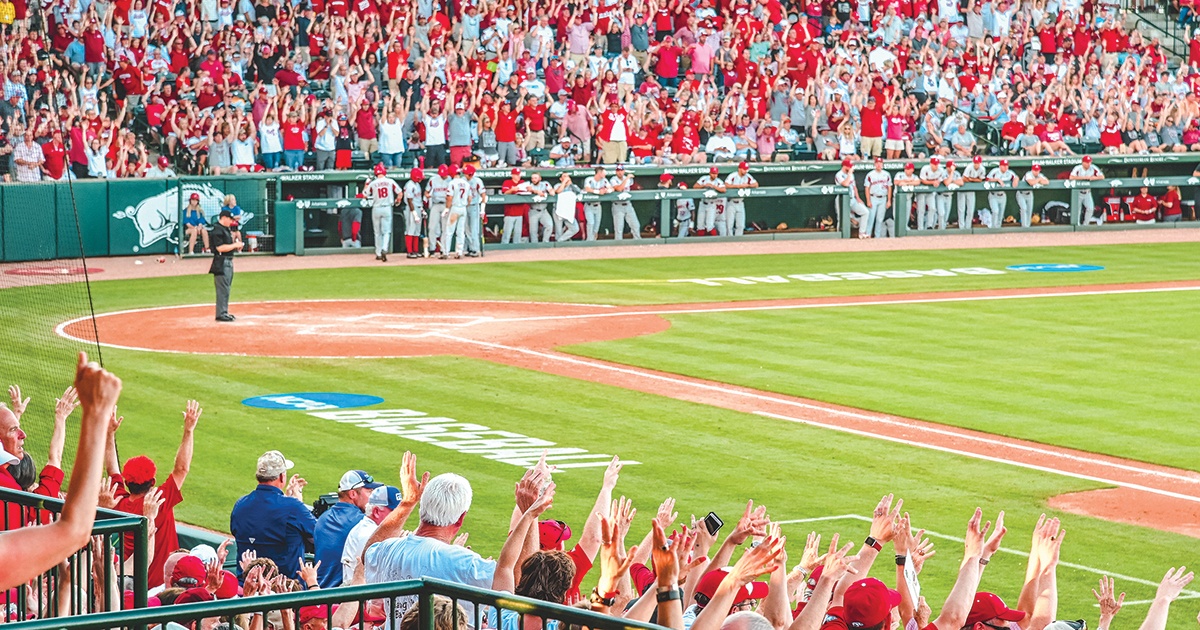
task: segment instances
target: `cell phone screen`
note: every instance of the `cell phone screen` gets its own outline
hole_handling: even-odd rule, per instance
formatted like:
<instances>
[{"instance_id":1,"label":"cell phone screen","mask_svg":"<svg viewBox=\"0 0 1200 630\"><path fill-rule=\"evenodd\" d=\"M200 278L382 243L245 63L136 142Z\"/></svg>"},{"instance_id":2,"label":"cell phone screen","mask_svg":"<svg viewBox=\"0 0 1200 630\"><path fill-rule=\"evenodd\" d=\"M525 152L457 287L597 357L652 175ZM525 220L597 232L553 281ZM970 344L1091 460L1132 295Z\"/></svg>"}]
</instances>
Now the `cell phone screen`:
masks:
<instances>
[{"instance_id":1,"label":"cell phone screen","mask_svg":"<svg viewBox=\"0 0 1200 630\"><path fill-rule=\"evenodd\" d=\"M714 512L710 512L704 519L704 524L710 536L716 535L716 534L723 526L723 522Z\"/></svg>"}]
</instances>

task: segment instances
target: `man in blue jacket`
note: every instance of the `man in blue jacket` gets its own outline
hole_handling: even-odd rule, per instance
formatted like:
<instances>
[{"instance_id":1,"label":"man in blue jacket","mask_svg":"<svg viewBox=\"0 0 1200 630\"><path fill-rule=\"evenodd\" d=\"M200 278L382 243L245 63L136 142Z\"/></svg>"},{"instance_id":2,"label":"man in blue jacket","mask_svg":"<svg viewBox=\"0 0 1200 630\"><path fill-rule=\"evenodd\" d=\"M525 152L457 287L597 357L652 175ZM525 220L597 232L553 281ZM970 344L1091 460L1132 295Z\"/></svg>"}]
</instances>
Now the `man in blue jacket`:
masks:
<instances>
[{"instance_id":1,"label":"man in blue jacket","mask_svg":"<svg viewBox=\"0 0 1200 630\"><path fill-rule=\"evenodd\" d=\"M301 559L305 552L312 549L316 520L308 507L304 504L301 492L306 482L297 475L288 481L286 472L295 465L278 451L269 451L258 459L256 474L258 485L256 489L236 502L230 517L230 530L236 541L239 552L254 551L259 558L269 558L275 562L281 574L293 579L297 578ZM239 566L239 579L245 578Z\"/></svg>"},{"instance_id":2,"label":"man in blue jacket","mask_svg":"<svg viewBox=\"0 0 1200 630\"><path fill-rule=\"evenodd\" d=\"M343 475L338 485L338 501L325 511L317 521L315 532L315 560L319 562L318 569L318 581L321 588L333 588L341 585L343 578L341 559L348 535L351 529L364 518L364 513L373 489L384 485L374 481L370 475L361 470L350 470Z\"/></svg>"}]
</instances>

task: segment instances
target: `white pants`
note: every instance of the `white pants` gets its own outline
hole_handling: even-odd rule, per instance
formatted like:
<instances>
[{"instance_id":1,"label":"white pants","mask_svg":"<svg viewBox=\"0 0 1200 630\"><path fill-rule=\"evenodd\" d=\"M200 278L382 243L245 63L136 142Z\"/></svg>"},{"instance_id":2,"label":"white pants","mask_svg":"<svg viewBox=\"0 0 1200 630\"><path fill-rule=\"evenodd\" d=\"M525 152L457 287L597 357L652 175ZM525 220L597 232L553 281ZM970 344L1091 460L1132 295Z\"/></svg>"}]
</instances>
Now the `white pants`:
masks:
<instances>
[{"instance_id":1,"label":"white pants","mask_svg":"<svg viewBox=\"0 0 1200 630\"><path fill-rule=\"evenodd\" d=\"M405 210L404 216L405 218L405 236L420 236L421 230L421 219L422 213L419 207L415 212L410 210Z\"/></svg>"},{"instance_id":2,"label":"white pants","mask_svg":"<svg viewBox=\"0 0 1200 630\"><path fill-rule=\"evenodd\" d=\"M1081 224L1086 225L1090 223L1094 220L1097 225L1103 225L1105 218L1105 210L1102 208L1097 215L1094 199L1090 192L1081 192L1079 196L1081 215Z\"/></svg>"},{"instance_id":3,"label":"white pants","mask_svg":"<svg viewBox=\"0 0 1200 630\"><path fill-rule=\"evenodd\" d=\"M502 234L500 244L512 243L520 243L523 224L523 216L504 216L503 223Z\"/></svg>"},{"instance_id":4,"label":"white pants","mask_svg":"<svg viewBox=\"0 0 1200 630\"><path fill-rule=\"evenodd\" d=\"M850 203L851 216L858 222L859 231L860 235L870 234L871 229L871 225L869 224L870 208L861 202L857 200L852 199Z\"/></svg>"},{"instance_id":5,"label":"white pants","mask_svg":"<svg viewBox=\"0 0 1200 630\"><path fill-rule=\"evenodd\" d=\"M953 195L949 193L937 194L936 203L936 223L933 221L927 221L927 228L932 229L945 230L948 224L948 219L953 199Z\"/></svg>"},{"instance_id":6,"label":"white pants","mask_svg":"<svg viewBox=\"0 0 1200 630\"><path fill-rule=\"evenodd\" d=\"M629 226L633 239L641 239L640 230L640 223L633 208L632 204L625 202L615 202L612 206L612 212L614 227L614 236L615 240L622 240L624 231L626 224Z\"/></svg>"},{"instance_id":7,"label":"white pants","mask_svg":"<svg viewBox=\"0 0 1200 630\"><path fill-rule=\"evenodd\" d=\"M446 209L445 202L439 203L432 203L429 211L427 237L431 247L436 246L440 239L442 226Z\"/></svg>"},{"instance_id":8,"label":"white pants","mask_svg":"<svg viewBox=\"0 0 1200 630\"><path fill-rule=\"evenodd\" d=\"M461 256L465 247L466 207L452 207L444 215L442 233L441 250L443 254L450 254L451 239L454 238L455 253Z\"/></svg>"},{"instance_id":9,"label":"white pants","mask_svg":"<svg viewBox=\"0 0 1200 630\"><path fill-rule=\"evenodd\" d=\"M928 212L928 217L932 218L935 211L936 213L936 195L933 193L921 193L916 195L917 230L925 230L928 226L926 221Z\"/></svg>"},{"instance_id":10,"label":"white pants","mask_svg":"<svg viewBox=\"0 0 1200 630\"><path fill-rule=\"evenodd\" d=\"M884 222L887 211L887 196L873 196L869 198L870 205L869 207L870 211L867 223L875 238L884 238Z\"/></svg>"},{"instance_id":11,"label":"white pants","mask_svg":"<svg viewBox=\"0 0 1200 630\"><path fill-rule=\"evenodd\" d=\"M384 207L376 207L372 209L372 221L375 239L375 251L377 256L390 252L393 219L391 206Z\"/></svg>"},{"instance_id":12,"label":"white pants","mask_svg":"<svg viewBox=\"0 0 1200 630\"><path fill-rule=\"evenodd\" d=\"M691 228L692 222L690 218L678 220L677 235L678 238L683 238L687 237Z\"/></svg>"},{"instance_id":13,"label":"white pants","mask_svg":"<svg viewBox=\"0 0 1200 630\"><path fill-rule=\"evenodd\" d=\"M972 226L976 208L977 198L975 193L969 192L957 192L958 218L959 230L970 230Z\"/></svg>"},{"instance_id":14,"label":"white pants","mask_svg":"<svg viewBox=\"0 0 1200 630\"><path fill-rule=\"evenodd\" d=\"M480 241L482 235L481 210L479 204L474 205L469 205L467 209L466 243L467 251L472 254L478 254L481 252Z\"/></svg>"},{"instance_id":15,"label":"white pants","mask_svg":"<svg viewBox=\"0 0 1200 630\"><path fill-rule=\"evenodd\" d=\"M586 226L585 227L586 231L585 240L593 241L597 240L601 219L601 204L584 204L584 210Z\"/></svg>"},{"instance_id":16,"label":"white pants","mask_svg":"<svg viewBox=\"0 0 1200 630\"><path fill-rule=\"evenodd\" d=\"M572 238L579 232L579 228L578 224L574 218L568 219L557 218L558 230L556 236L556 242L564 242L568 241Z\"/></svg>"},{"instance_id":17,"label":"white pants","mask_svg":"<svg viewBox=\"0 0 1200 630\"><path fill-rule=\"evenodd\" d=\"M715 229L717 205L715 202L707 201L701 201L698 205L698 210L696 220L697 229L706 232Z\"/></svg>"},{"instance_id":18,"label":"white pants","mask_svg":"<svg viewBox=\"0 0 1200 630\"><path fill-rule=\"evenodd\" d=\"M991 212L991 228L998 228L1002 227L1007 205L1007 194L1001 193L989 193L988 199Z\"/></svg>"},{"instance_id":19,"label":"white pants","mask_svg":"<svg viewBox=\"0 0 1200 630\"><path fill-rule=\"evenodd\" d=\"M744 234L745 216L745 210L744 203L740 200L727 201L725 214L726 234L734 236L740 236Z\"/></svg>"},{"instance_id":20,"label":"white pants","mask_svg":"<svg viewBox=\"0 0 1200 630\"><path fill-rule=\"evenodd\" d=\"M545 208L539 208L535 206L529 211L529 223L530 241L534 243L543 242L549 242L552 231L554 226L549 213ZM539 241L539 227L542 235Z\"/></svg>"},{"instance_id":21,"label":"white pants","mask_svg":"<svg viewBox=\"0 0 1200 630\"><path fill-rule=\"evenodd\" d=\"M1023 227L1030 227L1034 204L1034 196L1033 192L1027 191L1019 191L1015 194L1017 204L1019 208L1020 218L1020 225Z\"/></svg>"}]
</instances>

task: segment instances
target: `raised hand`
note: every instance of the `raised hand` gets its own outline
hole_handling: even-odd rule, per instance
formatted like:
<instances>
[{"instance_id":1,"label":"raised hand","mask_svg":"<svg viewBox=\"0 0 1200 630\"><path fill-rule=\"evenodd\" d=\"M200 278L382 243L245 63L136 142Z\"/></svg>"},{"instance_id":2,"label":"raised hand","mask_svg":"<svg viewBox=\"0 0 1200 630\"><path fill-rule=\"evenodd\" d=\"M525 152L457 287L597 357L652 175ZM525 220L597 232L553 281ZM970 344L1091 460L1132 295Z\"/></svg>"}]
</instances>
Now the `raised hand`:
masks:
<instances>
[{"instance_id":1,"label":"raised hand","mask_svg":"<svg viewBox=\"0 0 1200 630\"><path fill-rule=\"evenodd\" d=\"M520 481L516 483L515 492L515 499L517 510L522 514L529 510L529 509L538 498L541 492L542 480L542 473L535 468L527 470Z\"/></svg>"},{"instance_id":2,"label":"raised hand","mask_svg":"<svg viewBox=\"0 0 1200 630\"><path fill-rule=\"evenodd\" d=\"M982 509L977 507L972 517L969 521L964 542L964 559L967 559L979 557L983 549L986 536L991 527L991 521L981 525L982 519Z\"/></svg>"},{"instance_id":3,"label":"raised hand","mask_svg":"<svg viewBox=\"0 0 1200 630\"><path fill-rule=\"evenodd\" d=\"M243 597L251 597L259 594L265 585L262 576L264 565L257 565L246 572L243 587Z\"/></svg>"},{"instance_id":4,"label":"raised hand","mask_svg":"<svg viewBox=\"0 0 1200 630\"><path fill-rule=\"evenodd\" d=\"M28 397L22 398L22 393L20 387L15 384L10 386L8 390L11 402L11 410L18 419L23 415L31 399Z\"/></svg>"},{"instance_id":5,"label":"raised hand","mask_svg":"<svg viewBox=\"0 0 1200 630\"><path fill-rule=\"evenodd\" d=\"M249 569L250 565L254 563L257 559L256 551L252 550L247 550L242 552L239 562L240 570L245 574Z\"/></svg>"},{"instance_id":6,"label":"raised hand","mask_svg":"<svg viewBox=\"0 0 1200 630\"><path fill-rule=\"evenodd\" d=\"M919 628L925 628L929 623L932 611L924 596L920 596L918 599L918 603L914 617Z\"/></svg>"},{"instance_id":7,"label":"raised hand","mask_svg":"<svg viewBox=\"0 0 1200 630\"><path fill-rule=\"evenodd\" d=\"M224 576L218 561L215 559L206 564L206 576L205 587L209 592L214 593L220 588Z\"/></svg>"},{"instance_id":8,"label":"raised hand","mask_svg":"<svg viewBox=\"0 0 1200 630\"><path fill-rule=\"evenodd\" d=\"M538 517L552 507L557 485L551 481L544 489L540 496L537 497L528 510L535 518Z\"/></svg>"},{"instance_id":9,"label":"raised hand","mask_svg":"<svg viewBox=\"0 0 1200 630\"><path fill-rule=\"evenodd\" d=\"M143 515L152 527L153 527L162 505L166 502L160 489L156 487L152 487L143 497ZM219 556L219 560L223 561L223 557Z\"/></svg>"},{"instance_id":10,"label":"raised hand","mask_svg":"<svg viewBox=\"0 0 1200 630\"><path fill-rule=\"evenodd\" d=\"M223 567L229 554L229 546L233 541L233 539L226 538L221 542L216 551L218 563Z\"/></svg>"},{"instance_id":11,"label":"raised hand","mask_svg":"<svg viewBox=\"0 0 1200 630\"><path fill-rule=\"evenodd\" d=\"M678 512L675 511L675 499L669 496L659 507L654 520L664 531L668 529L675 522L678 517Z\"/></svg>"},{"instance_id":12,"label":"raised hand","mask_svg":"<svg viewBox=\"0 0 1200 630\"><path fill-rule=\"evenodd\" d=\"M184 417L184 427L185 431L194 431L197 425L199 419L203 411L199 404L196 400L189 400L183 413Z\"/></svg>"},{"instance_id":13,"label":"raised hand","mask_svg":"<svg viewBox=\"0 0 1200 630\"><path fill-rule=\"evenodd\" d=\"M603 481L603 487L610 489L615 488L623 465L618 456L614 456L605 471Z\"/></svg>"},{"instance_id":14,"label":"raised hand","mask_svg":"<svg viewBox=\"0 0 1200 630\"><path fill-rule=\"evenodd\" d=\"M56 399L55 412L55 419L58 423L64 421L74 410L80 406L80 399L75 387L69 385L61 397Z\"/></svg>"},{"instance_id":15,"label":"raised hand","mask_svg":"<svg viewBox=\"0 0 1200 630\"><path fill-rule=\"evenodd\" d=\"M1100 610L1100 626L1107 627L1106 620L1111 621L1122 608L1125 597L1124 591L1118 596L1115 595L1115 580L1107 576L1103 576L1099 581L1099 592L1093 589L1093 594L1097 599Z\"/></svg>"},{"instance_id":16,"label":"raised hand","mask_svg":"<svg viewBox=\"0 0 1200 630\"><path fill-rule=\"evenodd\" d=\"M636 515L637 511L632 505L632 501L622 496L612 501L609 513L610 517L618 528L619 533L622 538L626 536Z\"/></svg>"},{"instance_id":17,"label":"raised hand","mask_svg":"<svg viewBox=\"0 0 1200 630\"><path fill-rule=\"evenodd\" d=\"M111 408L115 405L120 393L122 384L120 379L100 367L97 363L88 361L86 353L80 351L74 387L69 389L72 394L72 399L94 410L102 410L100 415L107 416Z\"/></svg>"},{"instance_id":18,"label":"raised hand","mask_svg":"<svg viewBox=\"0 0 1200 630\"><path fill-rule=\"evenodd\" d=\"M110 419L108 429L108 435L111 437L116 434L124 420L123 416L119 416L117 413L117 407L114 406Z\"/></svg>"},{"instance_id":19,"label":"raised hand","mask_svg":"<svg viewBox=\"0 0 1200 630\"><path fill-rule=\"evenodd\" d=\"M853 543L849 543L838 549L839 535L835 533L831 539L828 551L825 556L822 575L822 579L827 577L833 579L835 583L847 574L853 575L857 571L849 565L857 556L846 556L853 547Z\"/></svg>"},{"instance_id":20,"label":"raised hand","mask_svg":"<svg viewBox=\"0 0 1200 630\"><path fill-rule=\"evenodd\" d=\"M729 575L735 579L740 587L752 582L756 577L774 572L784 561L784 546L786 542L786 538L767 537L760 544L747 550L729 571Z\"/></svg>"},{"instance_id":21,"label":"raised hand","mask_svg":"<svg viewBox=\"0 0 1200 630\"><path fill-rule=\"evenodd\" d=\"M416 468L416 459L413 453L406 451L403 456L400 471L400 482L404 502L411 505L415 504L419 501L430 478L429 472L425 472L420 478L417 477Z\"/></svg>"},{"instance_id":22,"label":"raised hand","mask_svg":"<svg viewBox=\"0 0 1200 630\"><path fill-rule=\"evenodd\" d=\"M98 499L98 507L105 509L114 509L118 501L115 497L117 486L116 482L107 477L102 478Z\"/></svg>"},{"instance_id":23,"label":"raised hand","mask_svg":"<svg viewBox=\"0 0 1200 630\"><path fill-rule=\"evenodd\" d=\"M455 546L466 547L469 536L469 533L465 532L462 532L455 538L452 544Z\"/></svg>"},{"instance_id":24,"label":"raised hand","mask_svg":"<svg viewBox=\"0 0 1200 630\"><path fill-rule=\"evenodd\" d=\"M741 545L749 536L763 536L766 532L766 527L769 521L766 517L764 508L755 509L752 500L748 502L744 513L728 537L734 544Z\"/></svg>"},{"instance_id":25,"label":"raised hand","mask_svg":"<svg viewBox=\"0 0 1200 630\"><path fill-rule=\"evenodd\" d=\"M1001 542L1007 531L1004 525L1004 518L1005 514L1003 510L999 512L996 522L995 528L984 544L982 554L982 558L989 559L999 550ZM1052 546L1053 552L1053 562L1058 563L1058 550L1061 545L1062 537L1066 530L1059 532L1056 543Z\"/></svg>"},{"instance_id":26,"label":"raised hand","mask_svg":"<svg viewBox=\"0 0 1200 630\"><path fill-rule=\"evenodd\" d=\"M1160 601L1171 602L1175 600L1180 594L1183 589L1194 579L1194 572L1188 572L1185 575L1186 567L1181 565L1178 569L1173 568L1169 570L1164 577L1157 590L1155 599Z\"/></svg>"},{"instance_id":27,"label":"raised hand","mask_svg":"<svg viewBox=\"0 0 1200 630\"><path fill-rule=\"evenodd\" d=\"M289 480L286 488L285 495L291 497L298 499L302 497L302 493L308 482L297 474L294 474Z\"/></svg>"},{"instance_id":28,"label":"raised hand","mask_svg":"<svg viewBox=\"0 0 1200 630\"><path fill-rule=\"evenodd\" d=\"M602 591L609 592L616 591L615 586L630 569L637 549L636 545L627 551L624 546L624 539L619 530L618 524L605 517L601 516L601 528L602 536L600 553L601 578L597 588Z\"/></svg>"},{"instance_id":29,"label":"raised hand","mask_svg":"<svg viewBox=\"0 0 1200 630\"><path fill-rule=\"evenodd\" d=\"M903 503L902 499L896 500L893 508L893 494L889 494L882 497L874 510L872 523L869 535L881 544L891 541L894 533L894 523L898 520Z\"/></svg>"},{"instance_id":30,"label":"raised hand","mask_svg":"<svg viewBox=\"0 0 1200 630\"><path fill-rule=\"evenodd\" d=\"M312 588L312 585L318 584L317 573L321 563L319 560L315 564L309 563L301 556L299 560L300 564L299 575L302 582Z\"/></svg>"},{"instance_id":31,"label":"raised hand","mask_svg":"<svg viewBox=\"0 0 1200 630\"><path fill-rule=\"evenodd\" d=\"M821 535L811 531L806 540L805 547L798 566L806 576L810 575L815 568L824 561L825 555L820 553Z\"/></svg>"}]
</instances>

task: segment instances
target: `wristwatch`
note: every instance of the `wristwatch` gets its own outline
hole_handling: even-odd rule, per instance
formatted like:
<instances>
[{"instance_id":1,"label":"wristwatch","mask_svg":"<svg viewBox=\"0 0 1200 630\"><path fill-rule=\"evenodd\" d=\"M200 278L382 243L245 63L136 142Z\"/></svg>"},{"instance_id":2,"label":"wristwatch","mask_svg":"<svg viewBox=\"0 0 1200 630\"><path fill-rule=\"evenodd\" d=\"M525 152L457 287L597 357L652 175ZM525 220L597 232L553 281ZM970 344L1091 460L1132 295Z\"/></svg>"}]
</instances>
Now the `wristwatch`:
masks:
<instances>
[{"instance_id":1,"label":"wristwatch","mask_svg":"<svg viewBox=\"0 0 1200 630\"><path fill-rule=\"evenodd\" d=\"M607 598L601 595L597 588L594 587L589 596L589 602L595 605L607 607L612 607L616 601L616 593L611 593Z\"/></svg>"},{"instance_id":2,"label":"wristwatch","mask_svg":"<svg viewBox=\"0 0 1200 630\"><path fill-rule=\"evenodd\" d=\"M864 544L873 548L877 551L882 551L882 544L877 540L871 536L869 536L865 539Z\"/></svg>"},{"instance_id":3,"label":"wristwatch","mask_svg":"<svg viewBox=\"0 0 1200 630\"><path fill-rule=\"evenodd\" d=\"M682 600L682 590L676 586L664 589L659 587L657 594L657 600L659 603L668 602L674 600Z\"/></svg>"},{"instance_id":4,"label":"wristwatch","mask_svg":"<svg viewBox=\"0 0 1200 630\"><path fill-rule=\"evenodd\" d=\"M906 564L907 556L898 554L895 557L895 564L898 566L903 566Z\"/></svg>"}]
</instances>

